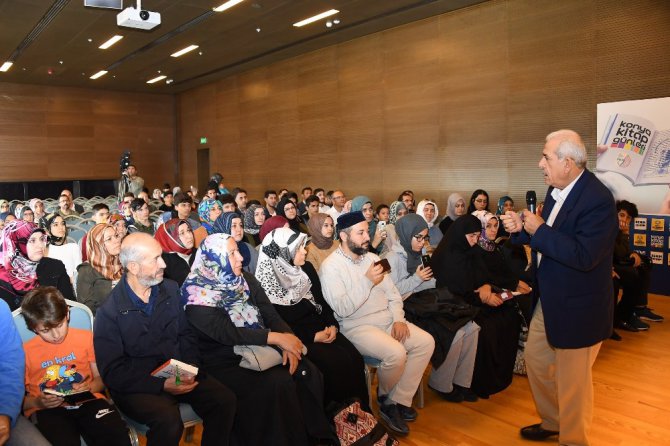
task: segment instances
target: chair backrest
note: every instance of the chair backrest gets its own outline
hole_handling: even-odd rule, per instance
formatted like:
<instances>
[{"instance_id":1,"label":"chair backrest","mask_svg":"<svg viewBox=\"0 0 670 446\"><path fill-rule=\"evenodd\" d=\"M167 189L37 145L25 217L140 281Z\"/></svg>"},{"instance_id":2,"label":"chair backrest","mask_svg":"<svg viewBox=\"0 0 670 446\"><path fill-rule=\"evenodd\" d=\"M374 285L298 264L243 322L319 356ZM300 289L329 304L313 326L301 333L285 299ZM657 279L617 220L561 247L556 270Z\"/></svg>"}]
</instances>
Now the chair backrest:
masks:
<instances>
[{"instance_id":1,"label":"chair backrest","mask_svg":"<svg viewBox=\"0 0 670 446\"><path fill-rule=\"evenodd\" d=\"M93 331L94 317L90 309L84 304L74 301L66 299L66 303L70 309L70 317L69 326L75 328ZM22 312L20 307L12 312L14 322L21 338L24 343L33 338L36 334L27 327L25 320L21 314Z\"/></svg>"}]
</instances>

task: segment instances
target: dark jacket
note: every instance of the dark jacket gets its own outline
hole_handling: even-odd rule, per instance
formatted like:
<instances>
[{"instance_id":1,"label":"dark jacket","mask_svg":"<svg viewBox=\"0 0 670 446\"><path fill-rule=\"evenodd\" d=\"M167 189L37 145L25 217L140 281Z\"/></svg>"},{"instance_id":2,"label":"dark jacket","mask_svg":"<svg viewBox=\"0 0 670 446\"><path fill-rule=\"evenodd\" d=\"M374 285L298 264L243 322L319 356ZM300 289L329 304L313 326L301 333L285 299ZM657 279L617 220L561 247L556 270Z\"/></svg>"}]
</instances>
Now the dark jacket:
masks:
<instances>
[{"instance_id":1,"label":"dark jacket","mask_svg":"<svg viewBox=\"0 0 670 446\"><path fill-rule=\"evenodd\" d=\"M75 300L75 294L69 277L62 261L44 256L39 262L36 271L39 286L52 286L57 288L63 295L66 299ZM13 289L12 285L8 282L0 281L0 296L9 306L12 311L20 307L22 299L26 292L19 292Z\"/></svg>"},{"instance_id":2,"label":"dark jacket","mask_svg":"<svg viewBox=\"0 0 670 446\"><path fill-rule=\"evenodd\" d=\"M152 314L149 316L137 308L129 298L126 288L126 276L124 275L109 297L98 309L94 329L94 344L97 363L102 379L112 393L142 393L159 394L163 389L164 379L151 376L151 372L163 363L173 358L190 364L199 365L198 351L194 332L190 327L179 303L180 299L179 288L174 281L166 279L158 285L158 294Z\"/></svg>"},{"instance_id":3,"label":"dark jacket","mask_svg":"<svg viewBox=\"0 0 670 446\"><path fill-rule=\"evenodd\" d=\"M95 316L98 309L111 293L112 287L112 281L106 278L89 263L83 263L77 267L77 300L90 308Z\"/></svg>"},{"instance_id":4,"label":"dark jacket","mask_svg":"<svg viewBox=\"0 0 670 446\"><path fill-rule=\"evenodd\" d=\"M172 253L164 252L161 256L166 264L166 267L164 271L164 278L174 280L180 286L182 285L190 272L191 267L195 258L195 247L189 258L188 262L178 254L173 252Z\"/></svg>"}]
</instances>

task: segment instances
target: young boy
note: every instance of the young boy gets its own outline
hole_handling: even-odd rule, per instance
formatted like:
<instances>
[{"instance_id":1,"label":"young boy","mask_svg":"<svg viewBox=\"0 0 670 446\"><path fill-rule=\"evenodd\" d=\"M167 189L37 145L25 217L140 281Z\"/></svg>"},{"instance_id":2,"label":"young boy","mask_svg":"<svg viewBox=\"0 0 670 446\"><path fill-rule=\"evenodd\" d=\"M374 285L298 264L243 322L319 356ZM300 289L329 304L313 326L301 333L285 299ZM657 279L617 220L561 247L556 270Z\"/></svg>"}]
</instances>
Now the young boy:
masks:
<instances>
[{"instance_id":1,"label":"young boy","mask_svg":"<svg viewBox=\"0 0 670 446\"><path fill-rule=\"evenodd\" d=\"M23 316L29 329L38 335L24 344L26 365L25 374L26 395L23 406L26 417L31 417L42 434L54 445L69 445L78 444L82 435L88 445L130 445L127 428L115 407L109 404L101 393L104 387L96 365L93 346L93 332L69 327L69 309L61 293L54 287L39 287L25 295L21 307ZM64 392L88 390L96 397L77 406L68 405L62 397L43 392L48 389Z\"/></svg>"}]
</instances>

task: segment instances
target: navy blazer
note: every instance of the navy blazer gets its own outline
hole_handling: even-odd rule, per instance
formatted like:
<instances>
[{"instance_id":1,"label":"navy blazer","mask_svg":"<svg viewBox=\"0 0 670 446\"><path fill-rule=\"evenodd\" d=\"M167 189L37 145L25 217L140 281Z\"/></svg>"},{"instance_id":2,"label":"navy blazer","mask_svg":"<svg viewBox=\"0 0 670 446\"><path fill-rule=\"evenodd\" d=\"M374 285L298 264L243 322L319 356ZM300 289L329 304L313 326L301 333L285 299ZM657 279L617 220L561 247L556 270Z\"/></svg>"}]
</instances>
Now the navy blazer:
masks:
<instances>
[{"instance_id":1,"label":"navy blazer","mask_svg":"<svg viewBox=\"0 0 670 446\"><path fill-rule=\"evenodd\" d=\"M613 310L612 260L614 243L618 229L616 208L612 194L590 171L585 170L572 189L551 226L543 223L532 237L524 231L511 235L514 243L529 243L533 251L532 260L536 275L535 294L541 299L547 337L550 344L558 348L581 348L593 345L609 337L612 332ZM546 195L542 218L547 220L555 203L550 187ZM537 251L542 253L541 264L537 268Z\"/></svg>"}]
</instances>

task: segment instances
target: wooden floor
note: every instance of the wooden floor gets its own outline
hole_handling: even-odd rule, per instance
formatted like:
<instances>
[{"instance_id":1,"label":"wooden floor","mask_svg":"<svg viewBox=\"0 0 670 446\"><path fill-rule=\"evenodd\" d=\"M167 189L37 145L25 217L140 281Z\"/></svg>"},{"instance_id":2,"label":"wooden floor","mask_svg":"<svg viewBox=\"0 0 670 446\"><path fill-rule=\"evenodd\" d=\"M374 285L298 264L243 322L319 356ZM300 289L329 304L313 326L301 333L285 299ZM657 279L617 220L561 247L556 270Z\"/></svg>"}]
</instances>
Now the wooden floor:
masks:
<instances>
[{"instance_id":1,"label":"wooden floor","mask_svg":"<svg viewBox=\"0 0 670 446\"><path fill-rule=\"evenodd\" d=\"M591 441L594 446L606 445L647 446L670 445L670 301L670 297L651 295L649 305L669 320L662 323L651 323L650 331L637 333L619 332L624 340L620 342L608 340L603 344L594 368L595 407ZM443 401L427 388L425 389L426 403L424 408L419 410L419 420L410 424L411 434L400 440L403 445L427 446L448 445L452 446L519 445L531 446L535 443L522 440L518 433L520 427L538 422L526 377L515 376L513 384L503 392L476 403L464 403L456 404ZM199 444L201 431L198 425L192 443L181 442L181 446Z\"/></svg>"}]
</instances>

